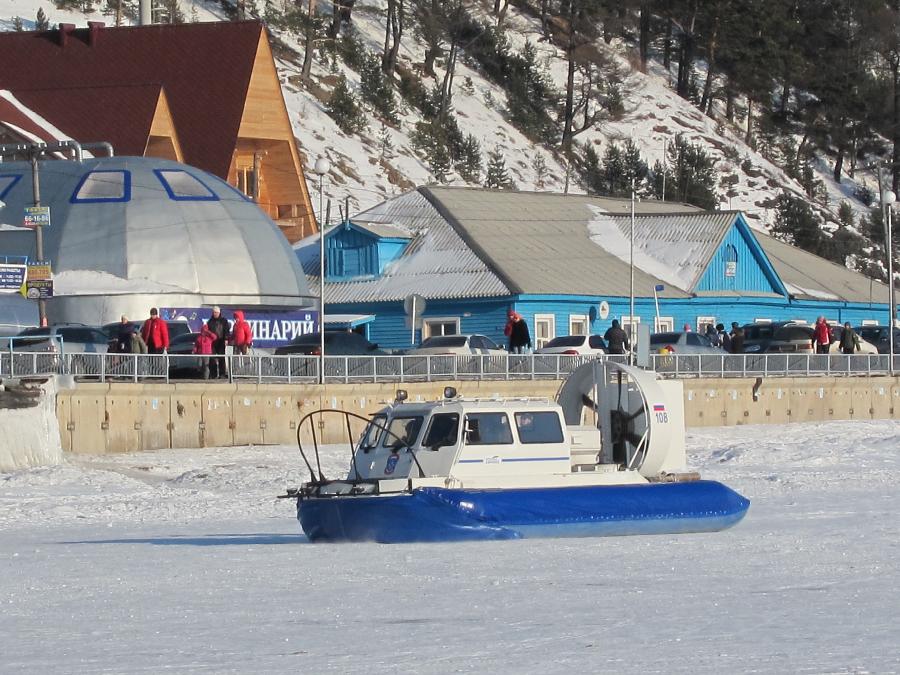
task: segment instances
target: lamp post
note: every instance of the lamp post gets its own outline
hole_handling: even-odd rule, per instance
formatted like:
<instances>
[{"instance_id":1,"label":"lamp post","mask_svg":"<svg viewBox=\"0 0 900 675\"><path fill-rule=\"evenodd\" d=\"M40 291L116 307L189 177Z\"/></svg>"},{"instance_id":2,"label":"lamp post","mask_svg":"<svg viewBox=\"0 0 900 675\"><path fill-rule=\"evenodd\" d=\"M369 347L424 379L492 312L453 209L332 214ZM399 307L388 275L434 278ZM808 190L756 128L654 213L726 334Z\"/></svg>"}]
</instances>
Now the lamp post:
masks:
<instances>
[{"instance_id":1,"label":"lamp post","mask_svg":"<svg viewBox=\"0 0 900 675\"><path fill-rule=\"evenodd\" d=\"M319 176L319 207L318 224L320 232L319 243L319 292L320 306L319 311L320 327L319 383L324 385L325 349L325 302L324 298L325 286L325 229L326 225L324 215L324 177L330 170L330 161L326 156L321 156L315 161L314 172Z\"/></svg>"},{"instance_id":2,"label":"lamp post","mask_svg":"<svg viewBox=\"0 0 900 675\"><path fill-rule=\"evenodd\" d=\"M896 194L890 190L886 190L882 196L882 201L885 208L885 234L886 238L885 245L886 252L889 292L889 320L888 327L889 349L889 372L894 375L894 337L895 303L892 242L892 211L893 205L897 200Z\"/></svg>"}]
</instances>

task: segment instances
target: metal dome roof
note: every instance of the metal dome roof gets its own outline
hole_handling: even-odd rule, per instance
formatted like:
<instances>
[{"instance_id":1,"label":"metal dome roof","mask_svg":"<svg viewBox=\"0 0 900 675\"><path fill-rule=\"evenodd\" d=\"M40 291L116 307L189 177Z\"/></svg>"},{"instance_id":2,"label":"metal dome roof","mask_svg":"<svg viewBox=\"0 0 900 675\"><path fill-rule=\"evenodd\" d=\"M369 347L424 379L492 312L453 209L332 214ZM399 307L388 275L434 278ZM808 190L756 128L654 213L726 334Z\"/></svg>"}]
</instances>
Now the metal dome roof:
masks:
<instances>
[{"instance_id":1,"label":"metal dome roof","mask_svg":"<svg viewBox=\"0 0 900 675\"><path fill-rule=\"evenodd\" d=\"M168 296L191 297L200 304L245 305L298 308L312 302L304 273L277 225L253 203L222 180L204 171L173 161L154 158L112 157L86 159L82 161L48 160L39 162L41 204L51 207L52 225L44 229L44 257L52 262L58 295L128 295L159 296L162 305ZM0 233L0 255L24 255L35 259L35 238L32 231L19 228L25 207L33 205L30 163L15 162L0 164Z\"/></svg>"}]
</instances>

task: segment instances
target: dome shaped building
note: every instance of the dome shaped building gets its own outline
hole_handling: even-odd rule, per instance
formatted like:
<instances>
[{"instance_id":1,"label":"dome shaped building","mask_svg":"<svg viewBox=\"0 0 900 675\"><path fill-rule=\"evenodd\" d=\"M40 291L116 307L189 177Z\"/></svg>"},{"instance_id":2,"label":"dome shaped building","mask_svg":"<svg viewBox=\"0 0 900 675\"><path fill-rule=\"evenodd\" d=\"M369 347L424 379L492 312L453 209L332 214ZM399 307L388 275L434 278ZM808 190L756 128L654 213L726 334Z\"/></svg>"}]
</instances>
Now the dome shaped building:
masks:
<instances>
[{"instance_id":1,"label":"dome shaped building","mask_svg":"<svg viewBox=\"0 0 900 675\"><path fill-rule=\"evenodd\" d=\"M213 305L258 310L297 310L315 305L297 258L276 224L256 205L219 178L198 169L172 161L154 158L112 157L74 161L42 159L39 164L40 203L51 208L51 226L43 228L44 257L52 263L56 296L47 302L50 322L102 323L116 320L123 314L136 318L144 318L150 307L200 307ZM31 166L27 162L0 163L0 256L24 256L36 260L35 232L21 227L25 208L33 204Z\"/></svg>"}]
</instances>

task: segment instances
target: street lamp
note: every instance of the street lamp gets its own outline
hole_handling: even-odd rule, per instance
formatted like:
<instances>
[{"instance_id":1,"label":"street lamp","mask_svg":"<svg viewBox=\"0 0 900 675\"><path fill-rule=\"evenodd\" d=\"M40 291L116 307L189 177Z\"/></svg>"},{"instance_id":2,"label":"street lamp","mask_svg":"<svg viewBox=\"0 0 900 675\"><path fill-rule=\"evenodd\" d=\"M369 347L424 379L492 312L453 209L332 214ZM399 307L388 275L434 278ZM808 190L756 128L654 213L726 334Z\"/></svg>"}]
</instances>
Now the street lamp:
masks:
<instances>
[{"instance_id":1,"label":"street lamp","mask_svg":"<svg viewBox=\"0 0 900 675\"><path fill-rule=\"evenodd\" d=\"M888 326L889 348L889 372L893 375L894 369L893 365L894 357L894 331L895 307L892 243L892 211L893 205L897 200L896 194L890 190L886 190L882 196L882 201L885 207L885 231L886 239L885 246L886 250L889 294L889 322Z\"/></svg>"},{"instance_id":2,"label":"street lamp","mask_svg":"<svg viewBox=\"0 0 900 675\"><path fill-rule=\"evenodd\" d=\"M330 161L326 156L321 156L315 161L314 172L319 176L319 213L318 222L320 234L319 241L319 261L320 337L319 376L319 383L324 385L325 347L325 302L324 298L325 286L325 227L327 223L324 222L324 177L330 170Z\"/></svg>"}]
</instances>

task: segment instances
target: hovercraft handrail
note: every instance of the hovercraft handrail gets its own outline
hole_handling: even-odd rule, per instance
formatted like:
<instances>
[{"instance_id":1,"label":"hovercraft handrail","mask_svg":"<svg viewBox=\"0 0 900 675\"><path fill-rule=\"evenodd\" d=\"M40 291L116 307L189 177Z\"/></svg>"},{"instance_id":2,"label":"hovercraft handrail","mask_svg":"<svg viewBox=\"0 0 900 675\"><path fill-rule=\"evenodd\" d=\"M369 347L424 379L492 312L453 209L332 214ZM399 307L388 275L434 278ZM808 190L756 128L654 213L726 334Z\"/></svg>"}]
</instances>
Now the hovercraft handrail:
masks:
<instances>
[{"instance_id":1,"label":"hovercraft handrail","mask_svg":"<svg viewBox=\"0 0 900 675\"><path fill-rule=\"evenodd\" d=\"M303 449L300 437L304 423L316 415L323 415L327 413L336 413L344 416L346 424L351 453L351 461L355 478L350 482L354 485L361 481L357 468L355 450L352 431L350 427L350 417L364 421L367 425L376 424L377 428L393 437L402 444L395 449L399 452L401 447L405 447L410 453L421 477L425 477L425 473L419 461L416 453L400 436L388 429L386 425L380 425L372 419L375 415L368 417L346 410L325 408L314 410L303 416L297 425L297 442L300 453L310 472L312 483L323 483L328 482L322 471L318 447L318 440L315 425L310 422L318 478Z\"/></svg>"}]
</instances>

